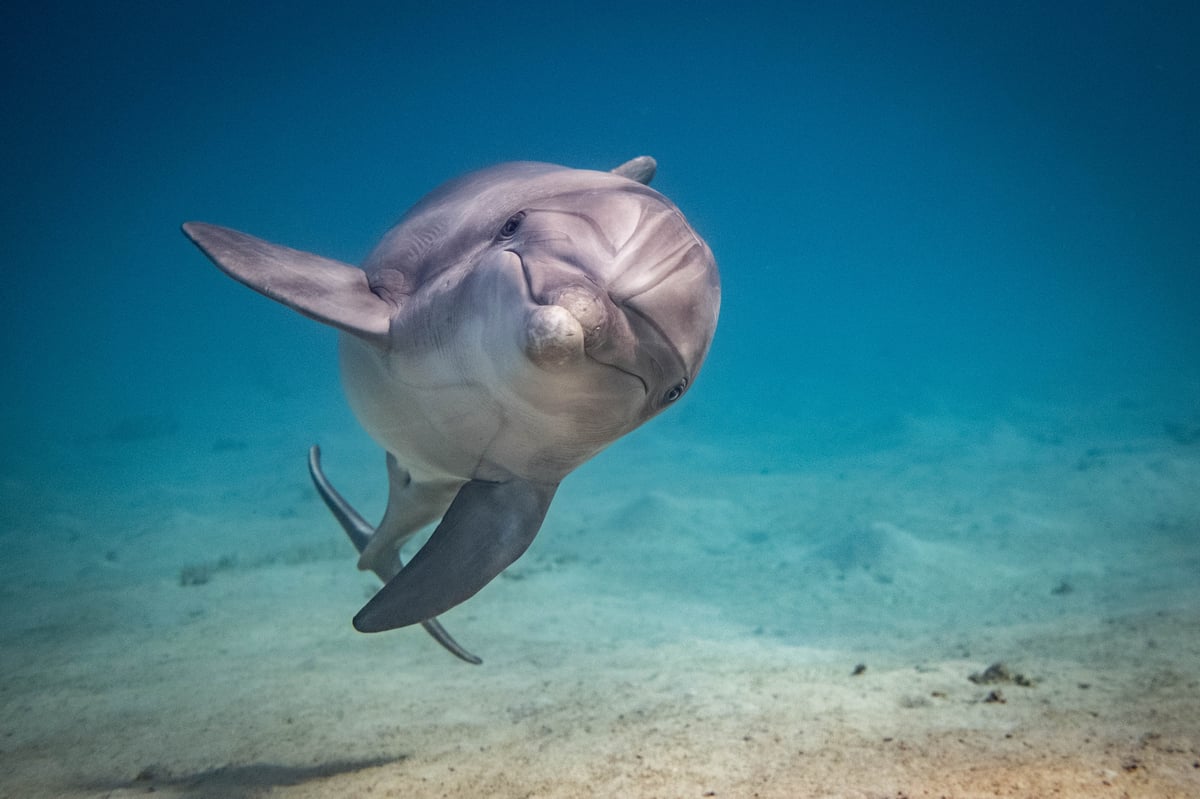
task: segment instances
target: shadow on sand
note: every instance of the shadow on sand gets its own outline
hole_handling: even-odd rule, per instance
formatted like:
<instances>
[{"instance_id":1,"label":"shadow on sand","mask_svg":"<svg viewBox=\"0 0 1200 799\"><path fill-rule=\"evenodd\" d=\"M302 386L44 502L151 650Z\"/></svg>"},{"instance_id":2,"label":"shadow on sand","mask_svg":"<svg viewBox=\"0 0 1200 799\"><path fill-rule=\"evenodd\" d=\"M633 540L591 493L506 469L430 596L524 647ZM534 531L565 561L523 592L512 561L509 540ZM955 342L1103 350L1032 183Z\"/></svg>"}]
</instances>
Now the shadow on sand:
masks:
<instances>
[{"instance_id":1,"label":"shadow on sand","mask_svg":"<svg viewBox=\"0 0 1200 799\"><path fill-rule=\"evenodd\" d=\"M378 767L404 760L404 755L400 757L334 761L310 766L293 766L264 763L241 765L228 765L189 774L175 775L160 767L153 766L143 769L133 780L96 782L83 787L93 790L107 791L130 790L140 793L153 792L187 797L191 799L253 799L267 794L274 788L299 785L311 781Z\"/></svg>"}]
</instances>

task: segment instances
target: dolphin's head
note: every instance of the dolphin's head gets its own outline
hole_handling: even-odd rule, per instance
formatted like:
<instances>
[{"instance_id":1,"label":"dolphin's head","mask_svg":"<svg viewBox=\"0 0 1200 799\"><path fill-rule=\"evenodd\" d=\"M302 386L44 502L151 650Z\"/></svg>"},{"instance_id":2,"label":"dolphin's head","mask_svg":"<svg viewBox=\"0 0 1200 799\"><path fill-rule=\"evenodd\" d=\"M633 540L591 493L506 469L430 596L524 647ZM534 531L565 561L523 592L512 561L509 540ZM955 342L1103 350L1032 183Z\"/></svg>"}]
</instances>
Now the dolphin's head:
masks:
<instances>
[{"instance_id":1,"label":"dolphin's head","mask_svg":"<svg viewBox=\"0 0 1200 799\"><path fill-rule=\"evenodd\" d=\"M708 351L717 321L720 298L719 277L711 251L669 200L639 183L603 174L598 187L576 188L536 199L510 215L496 232L497 244L518 257L534 306L528 316L525 354L539 366L552 370L569 363L576 348L575 336L582 335L582 352L588 359L634 376L644 393L639 422L661 411L682 396L693 382Z\"/></svg>"},{"instance_id":2,"label":"dolphin's head","mask_svg":"<svg viewBox=\"0 0 1200 799\"><path fill-rule=\"evenodd\" d=\"M492 167L444 184L416 205L383 239L364 264L372 293L398 308L391 318L388 351L414 351L436 365L422 380L448 385L456 381L481 387L500 420L477 435L493 439L487 453L511 473L533 473L532 463L551 463L544 471L563 473L678 400L691 387L710 347L720 305L719 277L712 253L671 201L641 182L616 174L519 161ZM440 348L435 360L427 357L432 348Z\"/></svg>"}]
</instances>

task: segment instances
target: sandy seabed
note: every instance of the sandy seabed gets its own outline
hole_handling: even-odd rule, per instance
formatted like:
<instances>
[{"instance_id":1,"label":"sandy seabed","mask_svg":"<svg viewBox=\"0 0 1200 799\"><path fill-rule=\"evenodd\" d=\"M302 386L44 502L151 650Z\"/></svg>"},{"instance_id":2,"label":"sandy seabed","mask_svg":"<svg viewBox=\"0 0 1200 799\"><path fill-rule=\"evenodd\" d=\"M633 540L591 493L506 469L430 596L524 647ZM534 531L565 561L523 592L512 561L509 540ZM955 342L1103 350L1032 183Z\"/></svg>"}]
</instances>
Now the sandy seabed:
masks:
<instances>
[{"instance_id":1,"label":"sandy seabed","mask_svg":"<svg viewBox=\"0 0 1200 799\"><path fill-rule=\"evenodd\" d=\"M474 667L451 658L418 629L364 637L348 621L377 585L353 567L353 553L306 484L303 449L294 439L190 439L167 424L155 435L103 436L76 446L117 484L64 484L5 473L0 679L0 795L4 797L812 797L1197 797L1200 789L1200 443L1189 439L1196 420L1125 408L1122 425L1043 408L997 419L905 418L868 435L875 447L812 447L801 468L787 455L807 442L721 434L695 439L667 423L622 442L567 480L534 547L510 571L442 621L485 664ZM324 441L329 476L371 517L383 509L382 459L354 439ZM993 682L981 676L995 662L1006 667Z\"/></svg>"}]
</instances>

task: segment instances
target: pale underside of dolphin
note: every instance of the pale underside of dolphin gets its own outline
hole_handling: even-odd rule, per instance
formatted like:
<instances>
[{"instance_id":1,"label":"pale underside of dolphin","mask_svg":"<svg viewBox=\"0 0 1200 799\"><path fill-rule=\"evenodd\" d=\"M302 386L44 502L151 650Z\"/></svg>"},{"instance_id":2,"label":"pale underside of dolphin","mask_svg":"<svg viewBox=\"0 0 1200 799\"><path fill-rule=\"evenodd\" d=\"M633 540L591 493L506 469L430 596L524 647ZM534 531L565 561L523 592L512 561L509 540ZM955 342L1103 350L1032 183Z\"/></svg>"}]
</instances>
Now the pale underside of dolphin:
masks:
<instances>
[{"instance_id":1,"label":"pale underside of dolphin","mask_svg":"<svg viewBox=\"0 0 1200 799\"><path fill-rule=\"evenodd\" d=\"M221 270L257 291L339 331L341 370L346 395L358 419L387 453L389 500L381 522L374 528L343 499L324 476L316 446L309 452L309 472L322 498L359 551L359 568L375 572L385 584L354 618L356 630L374 632L420 623L441 644L464 661L480 662L445 631L435 617L475 594L526 550L538 531L560 481L577 466L678 399L691 386L712 342L720 305L719 276L710 250L671 202L648 186L656 163L642 156L605 173L530 162L505 163L449 182L426 196L388 232L360 268L205 223L187 222L183 231ZM399 557L400 547L426 525L436 522L432 535L406 566Z\"/></svg>"}]
</instances>

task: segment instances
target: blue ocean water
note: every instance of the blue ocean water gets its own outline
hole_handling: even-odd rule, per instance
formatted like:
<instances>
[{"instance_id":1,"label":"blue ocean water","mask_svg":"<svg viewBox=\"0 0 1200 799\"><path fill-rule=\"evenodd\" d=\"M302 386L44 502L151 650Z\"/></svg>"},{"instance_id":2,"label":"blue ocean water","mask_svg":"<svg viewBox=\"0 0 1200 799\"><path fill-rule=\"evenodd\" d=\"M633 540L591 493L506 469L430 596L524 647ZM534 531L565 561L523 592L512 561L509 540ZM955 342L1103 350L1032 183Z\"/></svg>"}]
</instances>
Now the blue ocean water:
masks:
<instances>
[{"instance_id":1,"label":"blue ocean water","mask_svg":"<svg viewBox=\"0 0 1200 799\"><path fill-rule=\"evenodd\" d=\"M92 586L123 615L142 600L112 592L160 573L172 586L187 563L277 557L287 536L345 548L307 491L303 452L316 440L338 461L351 500L380 508L383 460L349 413L338 385L335 335L225 278L180 235L179 224L197 218L356 264L411 203L446 179L501 161L534 160L602 170L647 153L660 164L654 186L677 203L715 252L724 284L720 325L706 366L684 403L582 469L543 535L594 521L634 548L648 519L660 531L653 557L626 570L627 591L697 592L751 634L795 645L904 636L953 622L960 596L932 609L948 573L978 567L989 602L1026 589L954 553L899 603L915 602L906 625L854 616L852 603L806 617L809 595L794 583L751 579L803 555L842 575L876 565L872 585L905 580L888 570L968 531L949 525L916 534L895 523L897 494L930 515L970 505L987 508L990 539L1054 540L1056 526L1020 533L1024 512L1000 507L1036 491L1046 518L1084 520L1044 553L1088 552L1086 559L1045 568L1090 598L1073 612L1117 613L1153 584L1166 607L1190 600L1185 577L1106 571L1139 538L1150 569L1173 562L1184 576L1200 556L1200 210L1200 13L1194 3L458 3L58 4L3 13L3 234L8 264L4 305L0 542L9 568L0 640L5 660L42 634L81 644L118 622L73 626L104 615L84 591L74 607L70 586ZM238 543L229 518L248 506L279 537ZM6 694L5 730L22 732L21 694ZM556 551L585 564L593 553L560 531ZM743 520L732 533L702 529L722 512ZM165 623L148 604L146 624Z\"/></svg>"},{"instance_id":2,"label":"blue ocean water","mask_svg":"<svg viewBox=\"0 0 1200 799\"><path fill-rule=\"evenodd\" d=\"M699 404L774 409L813 393L909 403L925 392L999 403L1012 396L1076 397L1146 385L1175 394L1194 384L1197 366L1197 65L1190 46L1197 22L1189 5L1068 4L946 8L947 4L775 4L746 9L633 4L585 10L464 4L444 11L412 4L354 4L348 9L267 4L255 13L204 3L185 7L134 4L127 14L65 3L36 14L6 12L6 221L11 269L5 337L6 373L21 375L6 399L8 426L47 432L130 413L189 411L213 385L238 385L262 364L280 361L280 341L299 335L310 349L329 338L223 282L179 242L178 222L198 217L355 262L412 201L448 177L499 161L529 159L602 169L647 152L662 164L657 186L680 204L720 257L727 301Z\"/></svg>"}]
</instances>

